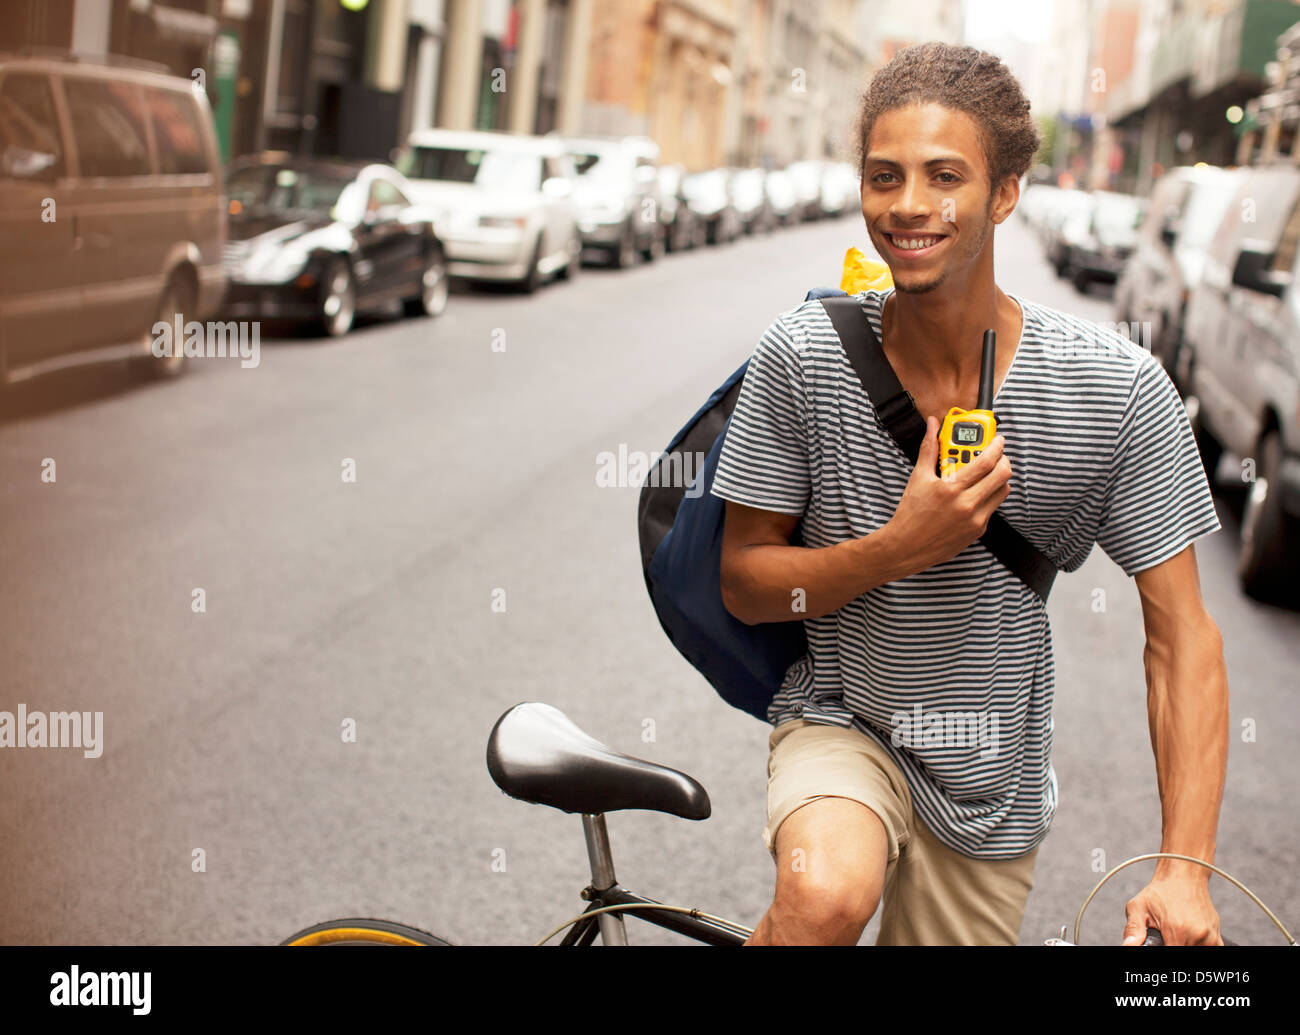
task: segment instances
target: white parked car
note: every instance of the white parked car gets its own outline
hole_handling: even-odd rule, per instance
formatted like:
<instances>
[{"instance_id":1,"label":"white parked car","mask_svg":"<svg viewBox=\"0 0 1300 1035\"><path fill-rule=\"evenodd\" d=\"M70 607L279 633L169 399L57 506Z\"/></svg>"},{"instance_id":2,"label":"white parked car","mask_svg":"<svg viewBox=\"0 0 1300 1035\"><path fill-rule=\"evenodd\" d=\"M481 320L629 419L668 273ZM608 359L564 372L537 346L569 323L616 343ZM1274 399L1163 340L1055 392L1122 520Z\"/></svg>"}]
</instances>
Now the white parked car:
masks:
<instances>
[{"instance_id":1,"label":"white parked car","mask_svg":"<svg viewBox=\"0 0 1300 1035\"><path fill-rule=\"evenodd\" d=\"M645 136L564 138L563 143L574 161L578 176L576 196L583 247L603 255L619 268L634 265L640 258L651 262L665 251L665 229L658 215L664 206L660 193L658 170L659 146Z\"/></svg>"},{"instance_id":2,"label":"white parked car","mask_svg":"<svg viewBox=\"0 0 1300 1035\"><path fill-rule=\"evenodd\" d=\"M793 163L786 168L785 173L793 184L796 196L796 210L801 220L815 220L823 217L821 189L822 185L822 163L815 160L805 160Z\"/></svg>"},{"instance_id":3,"label":"white parked car","mask_svg":"<svg viewBox=\"0 0 1300 1035\"><path fill-rule=\"evenodd\" d=\"M1016 210L1029 225L1037 230L1041 225L1055 199L1061 193L1061 188L1049 183L1033 183L1022 186L1020 199Z\"/></svg>"},{"instance_id":4,"label":"white parked car","mask_svg":"<svg viewBox=\"0 0 1300 1035\"><path fill-rule=\"evenodd\" d=\"M766 173L765 188L769 203L779 225L787 226L800 221L799 202L794 183L789 174L783 170L771 170Z\"/></svg>"},{"instance_id":5,"label":"white parked car","mask_svg":"<svg viewBox=\"0 0 1300 1035\"><path fill-rule=\"evenodd\" d=\"M490 132L432 129L413 132L394 162L410 183L416 200L436 213L435 225L446 252L449 274L467 279L515 282L530 292L553 274L568 279L579 269L581 249L574 195L576 176L573 163L563 146L554 138Z\"/></svg>"},{"instance_id":6,"label":"white parked car","mask_svg":"<svg viewBox=\"0 0 1300 1035\"><path fill-rule=\"evenodd\" d=\"M827 162L823 167L821 183L820 202L823 214L833 219L861 209L861 182L856 168L850 164L841 162Z\"/></svg>"}]
</instances>

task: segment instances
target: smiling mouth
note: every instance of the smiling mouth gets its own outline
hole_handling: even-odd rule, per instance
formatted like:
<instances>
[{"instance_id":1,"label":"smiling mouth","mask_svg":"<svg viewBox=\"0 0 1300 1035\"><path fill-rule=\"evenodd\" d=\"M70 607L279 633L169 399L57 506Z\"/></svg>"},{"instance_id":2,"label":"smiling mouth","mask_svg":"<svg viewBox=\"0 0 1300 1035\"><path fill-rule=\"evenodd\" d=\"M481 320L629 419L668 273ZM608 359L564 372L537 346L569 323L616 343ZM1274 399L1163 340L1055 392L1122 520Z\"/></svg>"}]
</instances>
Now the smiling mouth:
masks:
<instances>
[{"instance_id":1,"label":"smiling mouth","mask_svg":"<svg viewBox=\"0 0 1300 1035\"><path fill-rule=\"evenodd\" d=\"M897 235L886 232L882 232L893 249L900 254L919 255L931 251L946 239L947 235Z\"/></svg>"}]
</instances>

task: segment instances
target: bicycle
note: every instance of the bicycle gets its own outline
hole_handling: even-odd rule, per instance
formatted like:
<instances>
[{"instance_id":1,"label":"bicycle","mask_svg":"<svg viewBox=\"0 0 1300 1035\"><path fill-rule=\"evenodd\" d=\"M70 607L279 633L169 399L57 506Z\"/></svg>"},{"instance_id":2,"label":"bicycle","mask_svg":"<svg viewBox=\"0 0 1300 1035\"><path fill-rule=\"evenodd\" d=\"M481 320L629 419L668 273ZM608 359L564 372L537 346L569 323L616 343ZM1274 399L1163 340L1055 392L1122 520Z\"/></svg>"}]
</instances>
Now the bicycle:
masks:
<instances>
[{"instance_id":1,"label":"bicycle","mask_svg":"<svg viewBox=\"0 0 1300 1035\"><path fill-rule=\"evenodd\" d=\"M604 814L609 811L639 809L663 812L696 821L710 817L712 807L705 787L685 773L618 752L585 733L561 711L544 703L528 702L509 709L496 721L487 744L487 767L496 785L509 796L581 816L592 880L580 893L588 908L535 943L540 946L569 927L561 946L589 946L599 936L604 945L628 945L624 914L711 946L742 945L753 933L750 928L694 908L665 904L622 888L617 882ZM448 946L453 944L429 932L397 922L364 918L330 920L299 931L282 945L331 945ZM1077 945L1084 910L1103 884L1122 868L1143 860L1164 857L1170 853L1152 853L1125 861L1105 875L1083 904L1076 919L1074 943L1066 940L1064 925L1060 937L1046 940L1047 945ZM1249 895L1266 913L1293 946L1296 942L1289 932L1251 891L1219 868L1187 856L1173 856L1206 865ZM1163 945L1159 930L1149 929L1145 945Z\"/></svg>"}]
</instances>

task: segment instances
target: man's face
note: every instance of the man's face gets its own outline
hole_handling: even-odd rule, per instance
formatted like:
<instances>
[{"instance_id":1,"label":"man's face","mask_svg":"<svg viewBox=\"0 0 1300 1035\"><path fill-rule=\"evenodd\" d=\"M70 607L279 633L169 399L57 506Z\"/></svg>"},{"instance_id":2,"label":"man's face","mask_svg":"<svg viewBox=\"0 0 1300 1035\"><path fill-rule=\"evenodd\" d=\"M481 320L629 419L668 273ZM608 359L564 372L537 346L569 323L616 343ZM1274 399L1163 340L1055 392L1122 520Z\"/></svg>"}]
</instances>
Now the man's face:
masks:
<instances>
[{"instance_id":1,"label":"man's face","mask_svg":"<svg viewBox=\"0 0 1300 1035\"><path fill-rule=\"evenodd\" d=\"M966 113L931 103L891 110L878 117L868 142L862 186L862 211L872 244L890 268L896 291L912 294L931 292L954 276L961 280L975 265L988 240L991 226L1009 214L991 191L986 164L975 121Z\"/></svg>"}]
</instances>

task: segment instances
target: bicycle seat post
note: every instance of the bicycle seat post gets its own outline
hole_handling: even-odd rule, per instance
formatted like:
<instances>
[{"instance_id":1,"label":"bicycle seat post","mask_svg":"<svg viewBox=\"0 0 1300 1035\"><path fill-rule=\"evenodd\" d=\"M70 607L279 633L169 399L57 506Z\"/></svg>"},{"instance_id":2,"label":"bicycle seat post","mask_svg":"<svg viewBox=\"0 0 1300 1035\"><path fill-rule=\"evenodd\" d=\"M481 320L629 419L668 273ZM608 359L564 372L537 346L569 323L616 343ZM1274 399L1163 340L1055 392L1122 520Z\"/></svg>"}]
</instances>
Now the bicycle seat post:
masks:
<instances>
[{"instance_id":1,"label":"bicycle seat post","mask_svg":"<svg viewBox=\"0 0 1300 1035\"><path fill-rule=\"evenodd\" d=\"M603 814L591 814L583 813L582 819L592 878L592 887L598 892L605 892L616 884L616 880L610 844ZM603 945L627 945L626 932L622 915L617 912L606 912L597 916Z\"/></svg>"}]
</instances>

